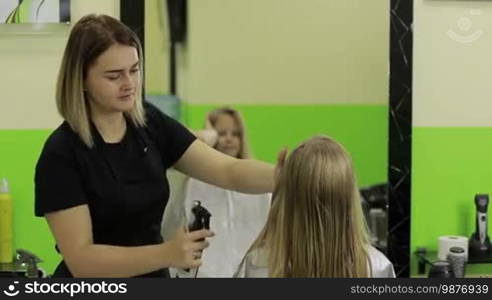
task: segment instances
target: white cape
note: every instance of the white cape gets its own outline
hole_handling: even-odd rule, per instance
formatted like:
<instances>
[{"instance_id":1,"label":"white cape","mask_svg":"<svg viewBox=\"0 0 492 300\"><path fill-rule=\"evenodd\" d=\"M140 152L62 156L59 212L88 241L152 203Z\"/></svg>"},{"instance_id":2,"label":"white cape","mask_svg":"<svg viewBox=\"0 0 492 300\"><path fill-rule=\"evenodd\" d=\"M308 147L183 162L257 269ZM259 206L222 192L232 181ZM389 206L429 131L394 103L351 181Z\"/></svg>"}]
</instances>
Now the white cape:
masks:
<instances>
[{"instance_id":1,"label":"white cape","mask_svg":"<svg viewBox=\"0 0 492 300\"><path fill-rule=\"evenodd\" d=\"M265 250L261 249L256 249L251 252L245 257L244 261L240 266L234 276L240 278L264 278L268 277L267 254ZM392 264L382 252L373 247L369 247L369 254L370 266L372 270L371 277L376 278L394 278L395 274L394 269Z\"/></svg>"},{"instance_id":2,"label":"white cape","mask_svg":"<svg viewBox=\"0 0 492 300\"><path fill-rule=\"evenodd\" d=\"M198 200L211 213L210 228L216 235L208 240L211 246L204 250L202 257L203 263L198 272L198 277L232 277L245 254L254 240L258 236L264 225L268 216L271 194L250 195L223 189L189 177L182 186L184 193L180 195L172 194L164 215L163 224L163 235L165 239L170 239L180 225L189 224L193 201ZM186 277L194 277L196 269L188 271L170 269L171 276ZM170 177L170 184L175 184ZM171 190L176 187L172 186Z\"/></svg>"}]
</instances>

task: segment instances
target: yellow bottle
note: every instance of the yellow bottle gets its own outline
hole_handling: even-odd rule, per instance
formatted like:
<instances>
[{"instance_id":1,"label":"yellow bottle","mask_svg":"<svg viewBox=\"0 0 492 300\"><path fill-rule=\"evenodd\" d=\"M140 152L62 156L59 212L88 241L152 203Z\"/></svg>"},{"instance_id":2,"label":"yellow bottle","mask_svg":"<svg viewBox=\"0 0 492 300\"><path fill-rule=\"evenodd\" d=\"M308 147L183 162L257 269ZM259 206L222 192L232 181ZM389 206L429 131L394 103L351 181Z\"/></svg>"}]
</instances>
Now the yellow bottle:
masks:
<instances>
[{"instance_id":1,"label":"yellow bottle","mask_svg":"<svg viewBox=\"0 0 492 300\"><path fill-rule=\"evenodd\" d=\"M11 196L9 192L8 184L7 180L4 178L0 180L0 263L11 263L13 260L13 254L12 221L12 200Z\"/></svg>"}]
</instances>

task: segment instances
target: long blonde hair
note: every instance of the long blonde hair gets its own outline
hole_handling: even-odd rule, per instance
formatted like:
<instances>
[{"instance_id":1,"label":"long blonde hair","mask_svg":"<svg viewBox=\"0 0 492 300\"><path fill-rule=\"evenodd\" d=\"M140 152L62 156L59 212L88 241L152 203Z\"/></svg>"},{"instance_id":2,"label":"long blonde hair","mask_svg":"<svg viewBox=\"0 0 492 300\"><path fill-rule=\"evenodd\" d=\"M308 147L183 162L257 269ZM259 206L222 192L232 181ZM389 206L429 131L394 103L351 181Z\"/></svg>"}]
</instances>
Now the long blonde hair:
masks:
<instances>
[{"instance_id":1,"label":"long blonde hair","mask_svg":"<svg viewBox=\"0 0 492 300\"><path fill-rule=\"evenodd\" d=\"M116 19L109 16L90 14L80 19L74 26L71 31L64 53L57 80L56 99L57 107L60 114L88 147L92 147L94 143L90 126L90 108L87 97L84 93L84 80L90 67L102 53L114 44L118 44L135 47L138 51L140 75L139 84L136 88L136 99L134 107L124 114L137 126L145 126L145 117L142 102L142 96L143 60L142 49L138 38L133 31Z\"/></svg>"},{"instance_id":2,"label":"long blonde hair","mask_svg":"<svg viewBox=\"0 0 492 300\"><path fill-rule=\"evenodd\" d=\"M228 106L223 106L225 107L220 107L213 110L208 114L207 118L211 125L215 128L215 125L220 115L224 115L225 114L231 116L235 121L238 127L239 131L240 145L240 149L237 158L243 159L247 159L251 158L251 154L250 149L248 142L246 130L244 121L240 112L237 110ZM216 146L214 144L214 149Z\"/></svg>"},{"instance_id":3,"label":"long blonde hair","mask_svg":"<svg viewBox=\"0 0 492 300\"><path fill-rule=\"evenodd\" d=\"M299 145L287 159L280 173L272 201L272 205L266 225L249 251L256 249L265 249L268 254L269 277L368 277L370 273L368 254L369 242L357 185L350 157L341 145L332 139L322 136L315 136Z\"/></svg>"}]
</instances>

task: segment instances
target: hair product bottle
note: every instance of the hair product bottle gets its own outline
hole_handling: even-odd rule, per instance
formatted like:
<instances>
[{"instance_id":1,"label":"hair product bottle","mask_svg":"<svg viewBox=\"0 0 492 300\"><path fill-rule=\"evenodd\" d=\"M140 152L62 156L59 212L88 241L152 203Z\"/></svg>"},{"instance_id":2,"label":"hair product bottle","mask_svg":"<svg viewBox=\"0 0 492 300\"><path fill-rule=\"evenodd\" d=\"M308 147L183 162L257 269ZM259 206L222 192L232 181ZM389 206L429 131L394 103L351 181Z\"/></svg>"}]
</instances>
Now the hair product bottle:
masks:
<instances>
[{"instance_id":1,"label":"hair product bottle","mask_svg":"<svg viewBox=\"0 0 492 300\"><path fill-rule=\"evenodd\" d=\"M13 253L12 220L12 199L10 194L7 180L4 178L0 180L0 263L11 263L13 260Z\"/></svg>"}]
</instances>

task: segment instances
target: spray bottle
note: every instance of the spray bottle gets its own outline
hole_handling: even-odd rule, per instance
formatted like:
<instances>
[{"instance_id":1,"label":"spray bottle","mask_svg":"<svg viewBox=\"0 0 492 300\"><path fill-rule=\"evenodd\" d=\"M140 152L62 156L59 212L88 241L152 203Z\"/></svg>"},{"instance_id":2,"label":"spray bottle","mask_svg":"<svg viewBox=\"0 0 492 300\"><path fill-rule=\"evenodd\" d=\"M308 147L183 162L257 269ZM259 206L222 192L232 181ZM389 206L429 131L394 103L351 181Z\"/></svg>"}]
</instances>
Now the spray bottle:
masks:
<instances>
[{"instance_id":1,"label":"spray bottle","mask_svg":"<svg viewBox=\"0 0 492 300\"><path fill-rule=\"evenodd\" d=\"M7 180L4 178L0 180L0 263L12 263L13 259L13 249L12 226L12 199L10 194Z\"/></svg>"}]
</instances>

